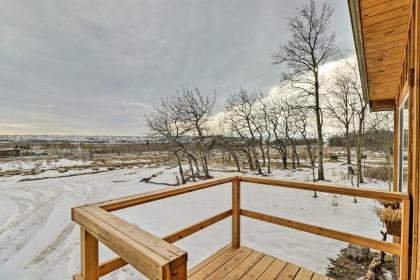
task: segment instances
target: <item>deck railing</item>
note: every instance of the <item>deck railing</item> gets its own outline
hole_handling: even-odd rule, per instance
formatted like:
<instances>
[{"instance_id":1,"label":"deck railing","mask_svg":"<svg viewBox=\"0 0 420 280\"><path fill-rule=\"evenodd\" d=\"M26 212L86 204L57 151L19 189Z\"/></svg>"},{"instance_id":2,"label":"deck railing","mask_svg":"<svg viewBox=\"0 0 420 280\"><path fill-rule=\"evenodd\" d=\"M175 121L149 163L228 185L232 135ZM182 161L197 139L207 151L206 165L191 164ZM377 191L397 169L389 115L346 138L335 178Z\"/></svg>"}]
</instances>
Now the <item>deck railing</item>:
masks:
<instances>
[{"instance_id":1,"label":"deck railing","mask_svg":"<svg viewBox=\"0 0 420 280\"><path fill-rule=\"evenodd\" d=\"M228 176L161 190L144 193L85 206L77 207L72 209L72 220L79 224L81 228L81 272L73 276L75 280L95 280L127 264L131 265L144 275L150 279L165 280L187 280L187 252L171 244L220 221L232 215L232 247L239 248L241 242L240 217L243 216L322 236L382 251L395 255L399 257L399 270L400 279L408 279L408 245L410 202L408 195L401 193L367 189L340 187L329 184L298 182L247 176ZM401 237L399 244L369 238L357 235L277 217L241 208L240 202L241 190L241 182L312 191L367 198L369 199L393 201L401 203L402 210ZM198 223L177 231L162 238L157 237L122 219L109 212L216 186L232 182L232 208ZM98 245L99 241L116 253L118 257L99 263Z\"/></svg>"}]
</instances>

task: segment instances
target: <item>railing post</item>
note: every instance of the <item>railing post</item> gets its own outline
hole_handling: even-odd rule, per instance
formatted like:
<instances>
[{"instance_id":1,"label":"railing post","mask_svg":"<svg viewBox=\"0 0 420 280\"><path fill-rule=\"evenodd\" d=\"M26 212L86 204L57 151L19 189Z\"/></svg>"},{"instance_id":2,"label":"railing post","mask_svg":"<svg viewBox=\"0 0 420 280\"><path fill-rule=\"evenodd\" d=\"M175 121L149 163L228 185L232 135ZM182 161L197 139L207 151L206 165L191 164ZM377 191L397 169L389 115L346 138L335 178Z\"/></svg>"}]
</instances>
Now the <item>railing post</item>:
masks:
<instances>
[{"instance_id":1,"label":"railing post","mask_svg":"<svg viewBox=\"0 0 420 280\"><path fill-rule=\"evenodd\" d=\"M171 280L187 280L187 262L185 262L175 268L173 268L171 269L169 274L168 277L164 277L164 279Z\"/></svg>"},{"instance_id":2,"label":"railing post","mask_svg":"<svg viewBox=\"0 0 420 280\"><path fill-rule=\"evenodd\" d=\"M402 204L402 208L401 231L401 251L399 269L400 280L407 280L409 275L408 273L409 265L409 238L410 216L410 199L403 199Z\"/></svg>"},{"instance_id":3,"label":"railing post","mask_svg":"<svg viewBox=\"0 0 420 280\"><path fill-rule=\"evenodd\" d=\"M240 181L238 178L234 178L232 182L232 247L235 248L239 248L240 246Z\"/></svg>"},{"instance_id":4,"label":"railing post","mask_svg":"<svg viewBox=\"0 0 420 280\"><path fill-rule=\"evenodd\" d=\"M94 237L88 232L81 227L81 275L84 280L99 280L99 267L98 246L98 240Z\"/></svg>"}]
</instances>

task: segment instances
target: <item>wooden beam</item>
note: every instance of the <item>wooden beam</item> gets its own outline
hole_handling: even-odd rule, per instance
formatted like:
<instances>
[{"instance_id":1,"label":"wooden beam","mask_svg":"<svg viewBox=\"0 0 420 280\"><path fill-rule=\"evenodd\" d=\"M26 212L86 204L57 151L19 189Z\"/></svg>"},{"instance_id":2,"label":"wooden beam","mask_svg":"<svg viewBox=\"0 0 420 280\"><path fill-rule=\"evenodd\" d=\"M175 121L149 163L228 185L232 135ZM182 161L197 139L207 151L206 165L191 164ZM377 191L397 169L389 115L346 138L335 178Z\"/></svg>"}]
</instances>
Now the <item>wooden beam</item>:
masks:
<instances>
[{"instance_id":1,"label":"wooden beam","mask_svg":"<svg viewBox=\"0 0 420 280\"><path fill-rule=\"evenodd\" d=\"M408 195L403 193L399 193L379 190L358 188L340 187L339 186L325 183L313 183L307 182L287 181L275 179L264 178L252 176L239 176L239 179L244 182L275 186L282 187L305 190L336 194L343 195L361 197L372 199L379 200L395 201L400 202L404 199L408 199Z\"/></svg>"},{"instance_id":2,"label":"wooden beam","mask_svg":"<svg viewBox=\"0 0 420 280\"><path fill-rule=\"evenodd\" d=\"M110 259L103 262L99 265L99 275L102 276L106 275L128 264L127 263L127 262L122 259L122 258L118 256Z\"/></svg>"},{"instance_id":3,"label":"wooden beam","mask_svg":"<svg viewBox=\"0 0 420 280\"><path fill-rule=\"evenodd\" d=\"M235 248L239 248L240 246L240 179L236 179L232 181L232 247Z\"/></svg>"},{"instance_id":4,"label":"wooden beam","mask_svg":"<svg viewBox=\"0 0 420 280\"><path fill-rule=\"evenodd\" d=\"M81 232L81 238L80 242L81 246L81 273L80 277L85 280L99 280L99 267L98 244L98 240L87 231L81 227L80 234Z\"/></svg>"},{"instance_id":5,"label":"wooden beam","mask_svg":"<svg viewBox=\"0 0 420 280\"><path fill-rule=\"evenodd\" d=\"M163 238L166 242L173 243L182 239L192 234L210 226L232 215L232 210L230 209L219 214L213 216L207 219L187 227L176 232L168 235ZM115 257L100 264L99 269L99 273L101 277L120 268L128 264L120 257Z\"/></svg>"},{"instance_id":6,"label":"wooden beam","mask_svg":"<svg viewBox=\"0 0 420 280\"><path fill-rule=\"evenodd\" d=\"M162 239L170 243L173 243L182 239L188 236L212 225L232 215L232 210L229 209L221 213L211 217L188 227L166 236Z\"/></svg>"},{"instance_id":7,"label":"wooden beam","mask_svg":"<svg viewBox=\"0 0 420 280\"><path fill-rule=\"evenodd\" d=\"M92 205L93 206L97 206L107 211L113 211L146 203L170 197L208 188L230 182L237 176L229 176L226 177L211 179L202 182L192 183L187 184L183 186L164 189L162 190L149 192L140 194L107 201Z\"/></svg>"},{"instance_id":8,"label":"wooden beam","mask_svg":"<svg viewBox=\"0 0 420 280\"><path fill-rule=\"evenodd\" d=\"M393 110L396 108L395 101L394 99L388 99L390 100L385 100L371 101L370 108L371 106L372 111L376 111Z\"/></svg>"},{"instance_id":9,"label":"wooden beam","mask_svg":"<svg viewBox=\"0 0 420 280\"><path fill-rule=\"evenodd\" d=\"M349 243L355 244L366 247L383 251L397 256L401 254L401 246L398 244L387 242L377 240L347 233L339 231L316 226L282 218L268 215L261 213L249 210L241 209L241 215L251 218L283 226L297 230L302 231L337 240L343 241Z\"/></svg>"}]
</instances>

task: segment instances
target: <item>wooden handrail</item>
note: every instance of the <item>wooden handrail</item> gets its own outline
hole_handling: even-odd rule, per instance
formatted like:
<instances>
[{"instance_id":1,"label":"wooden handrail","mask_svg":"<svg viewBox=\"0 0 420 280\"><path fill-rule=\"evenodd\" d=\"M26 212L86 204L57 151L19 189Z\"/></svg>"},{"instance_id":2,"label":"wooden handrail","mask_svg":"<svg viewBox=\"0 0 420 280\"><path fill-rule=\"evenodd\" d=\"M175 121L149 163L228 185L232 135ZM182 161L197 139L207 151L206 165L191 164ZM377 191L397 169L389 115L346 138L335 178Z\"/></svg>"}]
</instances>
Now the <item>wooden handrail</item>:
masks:
<instances>
[{"instance_id":1,"label":"wooden handrail","mask_svg":"<svg viewBox=\"0 0 420 280\"><path fill-rule=\"evenodd\" d=\"M74 209L74 221L78 223L95 238L100 241L120 256L148 278L161 280L172 279L178 279L171 276L171 273L180 266L186 266L187 258L187 253L171 244L142 230L135 226L111 214L100 208L87 206Z\"/></svg>"},{"instance_id":2,"label":"wooden handrail","mask_svg":"<svg viewBox=\"0 0 420 280\"><path fill-rule=\"evenodd\" d=\"M387 252L400 256L400 275L406 275L407 271L409 215L410 201L408 195L400 193L368 189L341 187L331 184L288 181L250 176L228 176L185 185L121 198L79 207L72 209L72 219L81 225L82 241L82 273L75 275L74 279L95 280L129 263L149 278L156 279L186 280L186 271L187 253L171 244L226 218L232 215L232 247L240 247L240 215L303 231ZM402 202L403 220L401 245L377 240L343 232L316 226L252 211L240 208L240 196L241 182L329 193L373 199ZM113 215L109 212L162 199L216 186L232 182L232 208L167 236L162 239L152 235L131 224ZM97 253L97 241L101 241L119 256L99 264ZM83 260L83 256L93 256L93 262L89 264Z\"/></svg>"},{"instance_id":3,"label":"wooden handrail","mask_svg":"<svg viewBox=\"0 0 420 280\"><path fill-rule=\"evenodd\" d=\"M146 203L166 198L183 194L212 187L231 182L237 176L229 176L226 177L211 179L201 182L194 183L190 183L180 187L176 187L168 188L161 190L149 192L144 193L111 200L95 204L93 205L99 207L107 211L113 211Z\"/></svg>"},{"instance_id":4,"label":"wooden handrail","mask_svg":"<svg viewBox=\"0 0 420 280\"><path fill-rule=\"evenodd\" d=\"M263 178L254 176L226 176L226 177L211 179L201 182L189 183L180 187L173 187L124 197L84 206L96 206L108 211L114 211L142 204L166 198L212 187L231 182L237 179L243 182L282 187L305 190L329 193L343 195L361 197L372 199L394 201L401 202L406 199L410 199L408 195L403 193L361 188L353 188L324 183L315 183L296 181L288 181L276 179Z\"/></svg>"},{"instance_id":5,"label":"wooden handrail","mask_svg":"<svg viewBox=\"0 0 420 280\"><path fill-rule=\"evenodd\" d=\"M362 188L354 188L339 186L331 184L323 183L317 183L294 181L288 181L276 179L263 178L259 177L251 176L238 176L240 181L243 182L265 185L283 187L304 190L321 192L341 195L352 196L367 198L371 199L392 201L401 202L409 198L408 194L403 193L386 191Z\"/></svg>"}]
</instances>

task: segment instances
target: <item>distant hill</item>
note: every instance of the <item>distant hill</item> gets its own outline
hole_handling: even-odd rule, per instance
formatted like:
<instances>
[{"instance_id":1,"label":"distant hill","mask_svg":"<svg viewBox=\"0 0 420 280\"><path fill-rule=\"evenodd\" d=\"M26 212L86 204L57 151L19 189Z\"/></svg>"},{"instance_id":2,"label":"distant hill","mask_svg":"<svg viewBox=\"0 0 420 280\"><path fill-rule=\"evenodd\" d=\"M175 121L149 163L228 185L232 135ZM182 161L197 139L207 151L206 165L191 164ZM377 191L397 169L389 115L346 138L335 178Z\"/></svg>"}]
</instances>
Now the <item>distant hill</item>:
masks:
<instances>
[{"instance_id":1,"label":"distant hill","mask_svg":"<svg viewBox=\"0 0 420 280\"><path fill-rule=\"evenodd\" d=\"M113 144L124 143L135 143L160 142L159 138L151 136L91 136L69 135L0 135L0 143L30 142L84 142L107 143Z\"/></svg>"}]
</instances>

